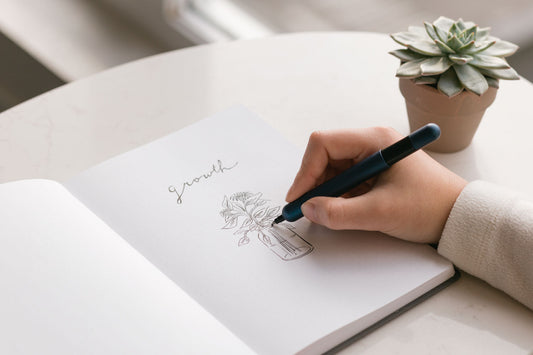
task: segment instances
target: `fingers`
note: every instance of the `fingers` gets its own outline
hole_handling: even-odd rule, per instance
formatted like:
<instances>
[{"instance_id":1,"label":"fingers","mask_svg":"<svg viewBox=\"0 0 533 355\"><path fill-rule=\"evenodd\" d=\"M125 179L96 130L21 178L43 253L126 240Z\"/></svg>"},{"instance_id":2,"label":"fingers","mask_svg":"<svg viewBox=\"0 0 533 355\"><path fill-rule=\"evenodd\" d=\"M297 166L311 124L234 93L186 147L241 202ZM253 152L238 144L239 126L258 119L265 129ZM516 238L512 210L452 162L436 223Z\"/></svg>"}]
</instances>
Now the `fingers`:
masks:
<instances>
[{"instance_id":1,"label":"fingers","mask_svg":"<svg viewBox=\"0 0 533 355\"><path fill-rule=\"evenodd\" d=\"M314 132L311 135L298 172L293 183L286 196L286 201L292 201L326 180L331 173L328 174L328 169L336 168L339 172L345 169L380 149L385 147L399 139L400 135L392 129L388 128L375 127L355 130L338 130Z\"/></svg>"},{"instance_id":2,"label":"fingers","mask_svg":"<svg viewBox=\"0 0 533 355\"><path fill-rule=\"evenodd\" d=\"M351 229L373 231L379 231L403 239L416 242L431 243L438 242L446 221L455 201L467 182L459 176L448 170L422 152L417 152L410 157L396 164L377 178L375 182L366 193L354 197L344 198L317 197L309 200L302 205L302 211L305 217L313 222L335 230L344 229Z\"/></svg>"},{"instance_id":3,"label":"fingers","mask_svg":"<svg viewBox=\"0 0 533 355\"><path fill-rule=\"evenodd\" d=\"M376 198L371 196L371 194L365 194L360 196L352 198L342 198L318 197L311 199L302 205L302 211L305 217L313 222L335 230L353 229L362 230L379 230L383 229L383 217L387 212L387 206L376 204Z\"/></svg>"}]
</instances>

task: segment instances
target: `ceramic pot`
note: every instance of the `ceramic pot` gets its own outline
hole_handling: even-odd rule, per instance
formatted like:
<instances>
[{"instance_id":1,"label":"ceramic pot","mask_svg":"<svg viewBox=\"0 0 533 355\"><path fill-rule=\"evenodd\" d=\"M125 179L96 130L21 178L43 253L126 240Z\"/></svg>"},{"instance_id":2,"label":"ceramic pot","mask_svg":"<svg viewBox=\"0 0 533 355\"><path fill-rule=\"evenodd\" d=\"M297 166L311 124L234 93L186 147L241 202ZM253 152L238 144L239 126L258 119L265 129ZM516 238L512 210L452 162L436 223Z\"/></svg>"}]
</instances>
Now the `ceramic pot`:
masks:
<instances>
[{"instance_id":1,"label":"ceramic pot","mask_svg":"<svg viewBox=\"0 0 533 355\"><path fill-rule=\"evenodd\" d=\"M399 79L400 90L405 99L411 132L428 123L436 123L441 129L441 137L436 141L428 145L427 149L432 151L446 153L456 152L465 148L470 144L486 109L495 100L497 88L490 87L483 95L479 96L466 90L451 98L440 92L435 88L428 85L415 84L412 79Z\"/></svg>"}]
</instances>

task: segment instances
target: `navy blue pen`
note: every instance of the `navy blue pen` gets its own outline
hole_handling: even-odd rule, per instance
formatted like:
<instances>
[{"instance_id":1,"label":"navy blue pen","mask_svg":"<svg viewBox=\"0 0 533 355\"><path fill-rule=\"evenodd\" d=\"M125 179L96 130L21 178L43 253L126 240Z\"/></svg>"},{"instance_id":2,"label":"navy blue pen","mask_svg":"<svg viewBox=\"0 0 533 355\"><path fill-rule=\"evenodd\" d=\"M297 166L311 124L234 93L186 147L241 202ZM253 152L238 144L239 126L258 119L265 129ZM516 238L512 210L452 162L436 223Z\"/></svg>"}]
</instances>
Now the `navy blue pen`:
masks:
<instances>
[{"instance_id":1,"label":"navy blue pen","mask_svg":"<svg viewBox=\"0 0 533 355\"><path fill-rule=\"evenodd\" d=\"M431 123L422 127L399 141L386 148L380 150L361 161L343 172L304 194L294 201L287 204L282 210L282 214L273 221L272 226L285 220L290 221L295 221L303 217L301 209L302 204L311 198L319 196L336 197L340 196L367 180L376 176L397 162L415 152L430 143L436 140L440 135L440 128L435 124Z\"/></svg>"}]
</instances>

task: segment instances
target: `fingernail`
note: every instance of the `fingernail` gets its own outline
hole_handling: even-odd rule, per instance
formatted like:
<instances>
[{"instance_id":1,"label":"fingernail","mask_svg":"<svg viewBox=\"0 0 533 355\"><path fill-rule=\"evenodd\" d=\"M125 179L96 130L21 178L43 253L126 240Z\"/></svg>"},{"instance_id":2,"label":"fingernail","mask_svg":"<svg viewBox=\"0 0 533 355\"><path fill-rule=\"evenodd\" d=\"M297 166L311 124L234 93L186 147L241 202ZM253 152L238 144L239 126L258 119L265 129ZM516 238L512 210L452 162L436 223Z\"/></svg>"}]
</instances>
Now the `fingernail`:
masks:
<instances>
[{"instance_id":1,"label":"fingernail","mask_svg":"<svg viewBox=\"0 0 533 355\"><path fill-rule=\"evenodd\" d=\"M309 202L305 202L301 207L302 213L310 220L314 222L317 222L316 211L315 205L313 203Z\"/></svg>"}]
</instances>

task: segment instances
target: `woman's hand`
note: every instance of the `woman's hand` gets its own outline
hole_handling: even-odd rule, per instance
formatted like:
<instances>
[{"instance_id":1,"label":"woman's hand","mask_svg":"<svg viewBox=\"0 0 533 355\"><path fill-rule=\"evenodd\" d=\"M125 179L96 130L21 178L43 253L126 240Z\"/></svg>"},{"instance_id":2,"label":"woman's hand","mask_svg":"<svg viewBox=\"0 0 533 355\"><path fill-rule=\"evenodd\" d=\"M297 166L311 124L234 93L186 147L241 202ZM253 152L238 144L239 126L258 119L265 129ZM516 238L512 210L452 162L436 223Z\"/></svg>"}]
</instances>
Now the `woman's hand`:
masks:
<instances>
[{"instance_id":1,"label":"woman's hand","mask_svg":"<svg viewBox=\"0 0 533 355\"><path fill-rule=\"evenodd\" d=\"M446 221L455 201L467 182L438 163L421 150L393 165L391 168L342 197L337 198L317 197L311 199L302 205L302 212L309 220L333 229L351 229L380 231L399 238L415 242L436 243L439 239ZM301 167L286 197L287 202L293 201L301 195L377 151L390 145L403 138L399 133L389 128L374 127L364 129L314 132L311 136L303 158Z\"/></svg>"}]
</instances>

